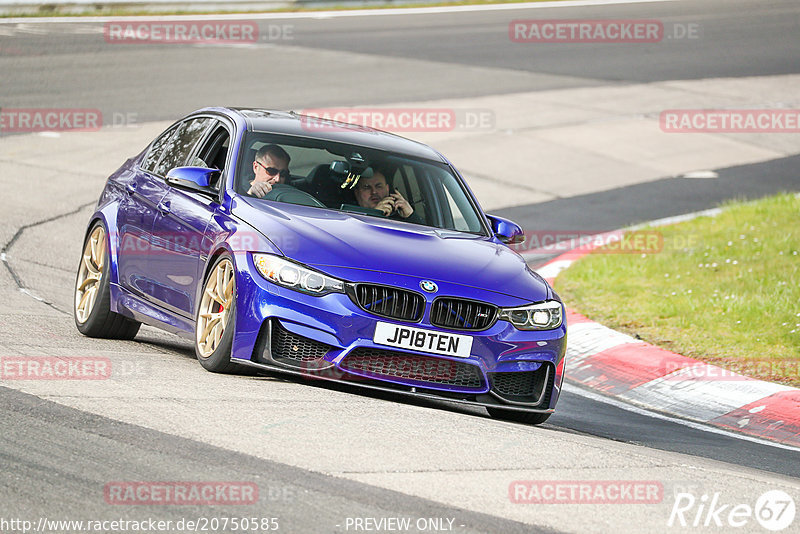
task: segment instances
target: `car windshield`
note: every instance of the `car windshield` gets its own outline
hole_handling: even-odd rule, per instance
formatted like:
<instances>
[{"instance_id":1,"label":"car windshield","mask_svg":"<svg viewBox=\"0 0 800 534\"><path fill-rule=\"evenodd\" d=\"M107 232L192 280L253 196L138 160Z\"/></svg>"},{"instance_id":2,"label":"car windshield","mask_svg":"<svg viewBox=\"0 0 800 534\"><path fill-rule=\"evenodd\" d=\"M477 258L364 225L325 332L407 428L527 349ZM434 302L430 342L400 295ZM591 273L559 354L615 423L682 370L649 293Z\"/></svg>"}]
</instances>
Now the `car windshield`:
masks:
<instances>
[{"instance_id":1,"label":"car windshield","mask_svg":"<svg viewBox=\"0 0 800 534\"><path fill-rule=\"evenodd\" d=\"M237 193L270 202L282 202L305 205L385 218L444 229L484 235L485 231L477 208L459 180L445 164L412 158L401 154L324 140L299 138L260 133L249 133L245 140L235 183ZM253 183L265 181L271 185L269 193Z\"/></svg>"}]
</instances>

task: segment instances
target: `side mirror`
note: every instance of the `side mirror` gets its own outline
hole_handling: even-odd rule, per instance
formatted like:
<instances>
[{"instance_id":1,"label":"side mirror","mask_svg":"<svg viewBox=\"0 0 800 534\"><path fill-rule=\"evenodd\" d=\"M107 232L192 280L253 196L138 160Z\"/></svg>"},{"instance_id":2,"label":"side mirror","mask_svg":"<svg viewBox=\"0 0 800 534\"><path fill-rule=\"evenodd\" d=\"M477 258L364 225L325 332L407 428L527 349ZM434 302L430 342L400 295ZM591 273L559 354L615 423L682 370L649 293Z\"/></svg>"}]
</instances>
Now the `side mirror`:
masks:
<instances>
[{"instance_id":1,"label":"side mirror","mask_svg":"<svg viewBox=\"0 0 800 534\"><path fill-rule=\"evenodd\" d=\"M221 170L201 167L177 167L172 169L167 173L166 182L171 186L176 188L201 194L213 198L217 198L219 192L211 185L219 176Z\"/></svg>"},{"instance_id":2,"label":"side mirror","mask_svg":"<svg viewBox=\"0 0 800 534\"><path fill-rule=\"evenodd\" d=\"M498 216L491 215L487 215L491 224L493 233L499 240L508 245L515 245L524 243L525 239L525 235L521 227L512 221Z\"/></svg>"}]
</instances>

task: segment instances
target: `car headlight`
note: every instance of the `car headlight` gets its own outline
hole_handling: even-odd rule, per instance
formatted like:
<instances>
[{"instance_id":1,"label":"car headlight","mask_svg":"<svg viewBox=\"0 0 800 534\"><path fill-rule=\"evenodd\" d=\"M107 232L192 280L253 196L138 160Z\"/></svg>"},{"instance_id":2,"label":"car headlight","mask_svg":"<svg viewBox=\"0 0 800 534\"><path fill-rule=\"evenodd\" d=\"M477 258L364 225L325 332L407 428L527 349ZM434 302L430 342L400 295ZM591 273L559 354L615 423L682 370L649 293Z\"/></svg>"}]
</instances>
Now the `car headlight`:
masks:
<instances>
[{"instance_id":1,"label":"car headlight","mask_svg":"<svg viewBox=\"0 0 800 534\"><path fill-rule=\"evenodd\" d=\"M316 296L320 296L335 292L344 293L344 282L298 264L284 258L268 254L253 253L254 263L260 274L273 283L291 289Z\"/></svg>"},{"instance_id":2,"label":"car headlight","mask_svg":"<svg viewBox=\"0 0 800 534\"><path fill-rule=\"evenodd\" d=\"M558 328L562 323L562 306L560 302L554 301L546 301L546 302L519 307L501 309L498 318L509 322L519 330L548 330Z\"/></svg>"}]
</instances>

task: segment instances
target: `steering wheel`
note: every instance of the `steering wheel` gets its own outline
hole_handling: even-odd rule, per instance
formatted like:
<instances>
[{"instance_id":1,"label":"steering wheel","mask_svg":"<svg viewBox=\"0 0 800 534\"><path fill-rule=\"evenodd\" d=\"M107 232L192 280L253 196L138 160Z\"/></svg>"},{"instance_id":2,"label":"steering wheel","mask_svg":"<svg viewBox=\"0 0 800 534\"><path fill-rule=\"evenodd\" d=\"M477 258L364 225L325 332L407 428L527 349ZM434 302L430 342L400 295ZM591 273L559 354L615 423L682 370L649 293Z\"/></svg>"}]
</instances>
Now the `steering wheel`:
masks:
<instances>
[{"instance_id":1,"label":"steering wheel","mask_svg":"<svg viewBox=\"0 0 800 534\"><path fill-rule=\"evenodd\" d=\"M312 195L287 184L276 183L272 185L272 190L263 197L263 199L286 203L325 208L326 206Z\"/></svg>"}]
</instances>

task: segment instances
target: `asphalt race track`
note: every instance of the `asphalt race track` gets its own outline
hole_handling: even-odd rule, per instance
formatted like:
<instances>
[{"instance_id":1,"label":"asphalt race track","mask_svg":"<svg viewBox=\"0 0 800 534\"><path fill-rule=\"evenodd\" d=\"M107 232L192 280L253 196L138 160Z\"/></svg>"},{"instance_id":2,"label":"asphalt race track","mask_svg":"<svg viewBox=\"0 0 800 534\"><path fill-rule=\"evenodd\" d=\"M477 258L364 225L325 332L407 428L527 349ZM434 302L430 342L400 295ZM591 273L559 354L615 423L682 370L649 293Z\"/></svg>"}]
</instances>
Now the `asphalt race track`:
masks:
<instances>
[{"instance_id":1,"label":"asphalt race track","mask_svg":"<svg viewBox=\"0 0 800 534\"><path fill-rule=\"evenodd\" d=\"M129 520L173 521L167 532L194 531L178 521L240 517L276 519L280 532L431 531L478 532L765 532L754 516L741 527L669 523L678 493L750 508L769 490L783 490L800 505L800 451L634 409L571 385L562 396L556 414L539 428L497 421L480 410L274 376L220 376L203 371L189 342L145 326L133 342L88 340L79 335L72 320L72 288L85 225L105 178L174 120L199 107L223 105L293 109L354 107L451 108L461 113L488 113L491 125L477 129L461 123L451 132L399 132L437 147L462 170L485 208L530 228L601 231L713 207L724 200L800 190L800 144L795 133L666 134L657 130L663 109L800 107L800 6L795 1L689 0L604 5L441 12L257 18L261 40L244 44L116 44L103 39L103 21L0 21L0 108L83 108L101 111L106 128L95 132L0 133L0 185L3 189L0 356L107 356L121 372L104 381L0 381L0 533L23 532L8 520ZM516 19L592 19L661 20L666 38L654 43L517 43L509 41L509 22ZM257 502L240 505L122 506L108 503L107 486L126 481L242 481L259 487ZM626 504L529 504L512 502L509 487L517 481L645 481L658 484L664 493L654 502ZM717 178L686 178L685 172L715 170ZM44 532L78 531L77 527L51 527ZM411 518L408 529L389 518ZM695 31L693 39L679 37L687 27ZM685 517L703 516L696 505ZM784 532L798 531L800 517Z\"/></svg>"}]
</instances>

